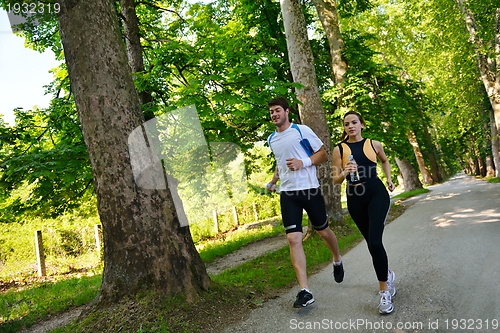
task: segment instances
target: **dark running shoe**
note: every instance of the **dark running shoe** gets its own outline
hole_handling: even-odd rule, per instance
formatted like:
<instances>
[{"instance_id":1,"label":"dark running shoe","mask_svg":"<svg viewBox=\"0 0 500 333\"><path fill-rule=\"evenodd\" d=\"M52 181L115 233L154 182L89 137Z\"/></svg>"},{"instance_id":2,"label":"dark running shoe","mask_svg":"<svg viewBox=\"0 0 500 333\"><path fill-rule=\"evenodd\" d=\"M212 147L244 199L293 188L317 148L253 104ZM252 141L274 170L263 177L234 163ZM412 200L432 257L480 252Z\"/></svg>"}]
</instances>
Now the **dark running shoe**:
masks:
<instances>
[{"instance_id":1,"label":"dark running shoe","mask_svg":"<svg viewBox=\"0 0 500 333\"><path fill-rule=\"evenodd\" d=\"M340 265L333 265L333 271L334 279L337 283L341 283L342 282L344 278L344 273L343 264L342 261Z\"/></svg>"},{"instance_id":2,"label":"dark running shoe","mask_svg":"<svg viewBox=\"0 0 500 333\"><path fill-rule=\"evenodd\" d=\"M297 298L293 305L294 308L298 308L305 307L310 304L311 304L315 301L312 294L308 291L304 289L302 289L298 294L296 298Z\"/></svg>"}]
</instances>

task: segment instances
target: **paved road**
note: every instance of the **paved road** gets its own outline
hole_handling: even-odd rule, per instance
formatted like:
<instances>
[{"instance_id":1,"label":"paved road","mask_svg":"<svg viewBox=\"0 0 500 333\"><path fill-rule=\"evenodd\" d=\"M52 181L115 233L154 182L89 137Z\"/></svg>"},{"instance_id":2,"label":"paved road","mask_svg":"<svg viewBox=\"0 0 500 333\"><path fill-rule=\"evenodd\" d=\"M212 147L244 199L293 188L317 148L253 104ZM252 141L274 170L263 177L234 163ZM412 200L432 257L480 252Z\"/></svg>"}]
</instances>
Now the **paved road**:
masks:
<instances>
[{"instance_id":1,"label":"paved road","mask_svg":"<svg viewBox=\"0 0 500 333\"><path fill-rule=\"evenodd\" d=\"M365 242L361 243L344 255L345 279L341 284L334 283L330 267L309 278L309 286L317 302L303 309L294 309L292 305L298 290L294 289L278 298L265 303L262 307L253 311L247 320L227 329L226 332L458 332L500 332L500 289L498 282L500 275L500 184L492 184L466 176L458 176L443 184L428 187L432 192L410 199L414 203L404 214L385 228L384 241L389 257L389 266L396 274L397 294L394 299L395 311L389 315L380 315L376 307L378 303L378 285Z\"/></svg>"}]
</instances>

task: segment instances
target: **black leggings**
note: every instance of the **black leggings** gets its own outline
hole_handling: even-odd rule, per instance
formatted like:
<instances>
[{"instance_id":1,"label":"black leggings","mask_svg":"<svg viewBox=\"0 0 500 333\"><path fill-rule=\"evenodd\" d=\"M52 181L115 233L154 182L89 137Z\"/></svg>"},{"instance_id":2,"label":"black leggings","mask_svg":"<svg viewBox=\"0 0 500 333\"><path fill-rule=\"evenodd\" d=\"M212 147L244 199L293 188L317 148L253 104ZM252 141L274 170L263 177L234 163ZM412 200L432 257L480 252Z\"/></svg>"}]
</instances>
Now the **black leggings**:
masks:
<instances>
[{"instance_id":1,"label":"black leggings","mask_svg":"<svg viewBox=\"0 0 500 333\"><path fill-rule=\"evenodd\" d=\"M366 183L357 186L347 185L347 202L348 210L355 223L366 241L371 255L373 264L378 280L382 282L387 281L388 269L388 260L386 252L382 242L382 236L386 220L390 207L390 197L381 180L377 178Z\"/></svg>"}]
</instances>

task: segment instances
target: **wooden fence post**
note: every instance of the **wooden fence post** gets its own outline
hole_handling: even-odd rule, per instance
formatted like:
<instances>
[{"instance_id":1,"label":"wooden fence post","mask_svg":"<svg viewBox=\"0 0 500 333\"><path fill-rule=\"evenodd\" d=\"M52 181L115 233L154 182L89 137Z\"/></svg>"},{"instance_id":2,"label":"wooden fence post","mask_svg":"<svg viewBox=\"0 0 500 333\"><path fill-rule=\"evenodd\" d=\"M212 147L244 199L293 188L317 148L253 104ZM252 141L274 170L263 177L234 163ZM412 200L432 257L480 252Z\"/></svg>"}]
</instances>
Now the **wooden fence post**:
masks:
<instances>
[{"instance_id":1,"label":"wooden fence post","mask_svg":"<svg viewBox=\"0 0 500 333\"><path fill-rule=\"evenodd\" d=\"M233 213L233 217L236 224L237 225L239 225L239 220L237 212L236 206L232 206Z\"/></svg>"},{"instance_id":2,"label":"wooden fence post","mask_svg":"<svg viewBox=\"0 0 500 333\"><path fill-rule=\"evenodd\" d=\"M216 211L214 208L213 213L214 229L217 235L219 233L219 229L218 220L217 209Z\"/></svg>"},{"instance_id":3,"label":"wooden fence post","mask_svg":"<svg viewBox=\"0 0 500 333\"><path fill-rule=\"evenodd\" d=\"M43 245L42 232L41 230L37 230L36 232L35 230L35 241L36 251L38 270L38 276L46 276L45 256L44 253Z\"/></svg>"},{"instance_id":4,"label":"wooden fence post","mask_svg":"<svg viewBox=\"0 0 500 333\"><path fill-rule=\"evenodd\" d=\"M257 222L259 221L259 217L257 207L257 205L254 201L253 204L253 208L255 221Z\"/></svg>"},{"instance_id":5,"label":"wooden fence post","mask_svg":"<svg viewBox=\"0 0 500 333\"><path fill-rule=\"evenodd\" d=\"M101 249L101 241L102 239L101 226L100 224L96 224L95 226L94 224L94 232L96 245L96 249L98 256L99 260L102 260Z\"/></svg>"}]
</instances>

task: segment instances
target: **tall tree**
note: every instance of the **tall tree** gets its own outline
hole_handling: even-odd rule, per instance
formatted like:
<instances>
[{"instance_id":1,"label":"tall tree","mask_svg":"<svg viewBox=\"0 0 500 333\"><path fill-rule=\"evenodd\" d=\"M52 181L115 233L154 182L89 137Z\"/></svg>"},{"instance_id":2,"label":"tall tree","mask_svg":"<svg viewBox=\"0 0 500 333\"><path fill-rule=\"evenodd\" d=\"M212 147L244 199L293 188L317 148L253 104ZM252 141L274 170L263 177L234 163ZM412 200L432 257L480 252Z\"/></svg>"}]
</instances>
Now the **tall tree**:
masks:
<instances>
[{"instance_id":1,"label":"tall tree","mask_svg":"<svg viewBox=\"0 0 500 333\"><path fill-rule=\"evenodd\" d=\"M500 165L500 145L499 132L496 127L495 122L493 111L490 107L490 118L491 140L492 164L493 162L492 166L494 169L494 171L489 173L490 176L494 176L498 178L500 178L500 168L496 167L497 168L494 167ZM499 152L496 155L495 152Z\"/></svg>"},{"instance_id":2,"label":"tall tree","mask_svg":"<svg viewBox=\"0 0 500 333\"><path fill-rule=\"evenodd\" d=\"M405 191L411 191L422 188L422 185L418 177L418 172L411 164L407 159L400 160L397 156L395 159L398 166L400 170L403 175L403 184Z\"/></svg>"},{"instance_id":3,"label":"tall tree","mask_svg":"<svg viewBox=\"0 0 500 333\"><path fill-rule=\"evenodd\" d=\"M422 1L400 0L377 0L373 10L365 13L362 18L351 20L347 22L361 31L377 31L376 38L369 46L379 53L382 61L397 66L400 77L418 82L427 103L421 107L427 120L415 123L413 127L419 143L423 145L422 150L426 165L430 165L434 178L439 179L436 175L450 176L447 172L455 173L459 167L458 159L448 157L456 151L460 154L472 154L472 150L462 144L463 141L471 142L469 135L483 128L482 123L487 121L482 104L482 94L478 92L477 71L475 66L473 50L463 29L463 17L456 9L456 3L445 0ZM482 147L483 143L476 141ZM418 115L415 119L423 118ZM494 1L482 1L491 3Z\"/></svg>"},{"instance_id":4,"label":"tall tree","mask_svg":"<svg viewBox=\"0 0 500 333\"><path fill-rule=\"evenodd\" d=\"M424 158L423 158L421 150L415 134L413 130L409 130L408 133L408 140L412 146L414 151L415 156L421 173L422 175L424 184L428 185L432 185L433 184L433 180L430 173L425 164Z\"/></svg>"},{"instance_id":5,"label":"tall tree","mask_svg":"<svg viewBox=\"0 0 500 333\"><path fill-rule=\"evenodd\" d=\"M292 75L295 82L300 83L303 87L296 90L297 99L300 101L299 110L301 121L312 129L324 143L324 147L328 155L328 161L318 167L318 173L320 184L325 199L328 218L338 221L343 221L340 202L340 186L333 186L332 171L331 139L327 123L318 88L314 64L314 58L308 38L307 29L303 12L300 0L280 0L286 37L289 58Z\"/></svg>"},{"instance_id":6,"label":"tall tree","mask_svg":"<svg viewBox=\"0 0 500 333\"><path fill-rule=\"evenodd\" d=\"M136 10L136 6L134 0L120 0L121 15L123 19L123 28L127 54L132 73L143 72L145 68L143 56L143 48L140 41L139 20ZM148 92L143 90L139 92L140 101L146 108L148 103L152 102L152 95ZM149 113L146 116L146 120L153 117L153 114Z\"/></svg>"},{"instance_id":7,"label":"tall tree","mask_svg":"<svg viewBox=\"0 0 500 333\"><path fill-rule=\"evenodd\" d=\"M345 46L341 35L338 15L335 0L313 0L317 12L329 44L330 48L331 65L332 71L332 76L335 84L340 85L345 81L345 76L347 69L347 64L342 54Z\"/></svg>"},{"instance_id":8,"label":"tall tree","mask_svg":"<svg viewBox=\"0 0 500 333\"><path fill-rule=\"evenodd\" d=\"M460 9L464 14L466 25L470 35L469 41L473 44L476 54L479 71L480 75L490 101L494 116L495 124L497 134L500 130L500 6L493 10L493 5L488 12L494 17L494 25L488 27L494 34L486 34L493 36L491 41L486 41L480 36L486 33L478 31L478 25L474 14L471 9L467 0L457 0ZM497 172L500 168L500 152L497 145L497 151L492 151ZM491 146L495 147L495 143Z\"/></svg>"},{"instance_id":9,"label":"tall tree","mask_svg":"<svg viewBox=\"0 0 500 333\"><path fill-rule=\"evenodd\" d=\"M169 189L146 189L136 186L127 139L134 129L141 128L144 121L121 36L113 0L95 0L83 1L61 0L61 11L59 15L59 27L69 74L85 142L92 166L99 213L103 228L105 265L99 299L100 304L113 302L128 294L133 294L144 287L169 294L183 293L189 298L194 296L199 290L208 288L211 283L203 264L194 246L188 227L181 227ZM153 180L165 182L163 168L157 166L151 170Z\"/></svg>"}]
</instances>

